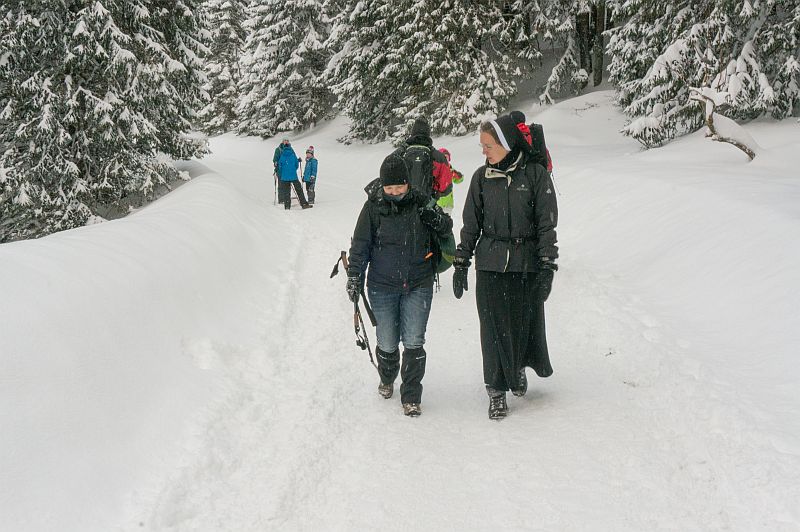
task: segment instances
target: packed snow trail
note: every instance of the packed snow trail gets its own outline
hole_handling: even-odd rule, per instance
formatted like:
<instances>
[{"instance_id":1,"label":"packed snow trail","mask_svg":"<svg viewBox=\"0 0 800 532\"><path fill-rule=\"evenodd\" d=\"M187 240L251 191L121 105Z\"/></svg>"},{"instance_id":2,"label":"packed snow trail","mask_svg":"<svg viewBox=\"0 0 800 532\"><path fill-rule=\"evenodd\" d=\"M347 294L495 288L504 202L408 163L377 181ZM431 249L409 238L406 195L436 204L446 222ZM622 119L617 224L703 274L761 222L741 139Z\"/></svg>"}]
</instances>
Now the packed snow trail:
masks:
<instances>
[{"instance_id":1,"label":"packed snow trail","mask_svg":"<svg viewBox=\"0 0 800 532\"><path fill-rule=\"evenodd\" d=\"M510 530L796 530L800 521L791 501L798 499L798 455L793 436L781 445L749 425L751 413L738 408L724 373L715 381L697 346L690 346L683 331L659 318L657 306L643 299L635 284L614 274L613 264L641 251L616 249L602 263L588 266L596 250L586 250L582 212L606 213L597 203L599 190L576 179L593 177L625 187L647 175L615 173L618 158L637 151L635 145L610 133L599 137L613 140L590 153L605 160L586 158L585 138L573 143L555 129L547 133L560 163L562 265L548 307L548 336L556 375L543 381L529 371L530 391L524 399L509 396L510 416L499 424L486 419L487 398L483 390L473 274L465 299L453 299L449 273L442 276L442 290L435 295L426 346L428 360L421 418L404 418L397 395L386 401L377 394L378 379L365 353L354 346L351 305L343 292L344 276L327 278L340 249L346 249L364 195L360 188L375 174L385 150L337 146L316 134L313 141L322 162L315 209L286 211L271 205L264 163L271 153L270 144L227 136L214 140L215 154L205 163L245 191L265 196L265 217L291 222L267 266L274 276L270 286L254 286L264 297L255 319L265 331L261 348L230 358L230 390L193 452L158 496L155 512L140 517L153 530L408 530L486 530L498 527ZM480 160L472 138L451 141L457 165L469 175ZM630 208L624 202L645 199L614 192L609 209ZM247 169L238 177L229 173L233 163ZM604 106L598 120L618 118Z\"/></svg>"}]
</instances>

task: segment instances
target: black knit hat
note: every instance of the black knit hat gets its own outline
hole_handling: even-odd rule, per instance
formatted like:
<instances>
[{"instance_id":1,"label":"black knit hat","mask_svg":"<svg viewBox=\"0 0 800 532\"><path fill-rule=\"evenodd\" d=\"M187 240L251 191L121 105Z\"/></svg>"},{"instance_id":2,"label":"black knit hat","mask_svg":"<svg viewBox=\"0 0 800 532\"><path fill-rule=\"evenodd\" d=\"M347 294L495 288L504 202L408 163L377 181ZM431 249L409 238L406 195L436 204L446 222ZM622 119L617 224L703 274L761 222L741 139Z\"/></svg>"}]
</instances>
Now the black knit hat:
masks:
<instances>
[{"instance_id":1,"label":"black knit hat","mask_svg":"<svg viewBox=\"0 0 800 532\"><path fill-rule=\"evenodd\" d=\"M407 184L409 179L407 166L402 158L394 154L391 154L383 160L380 170L380 177L382 186L386 186Z\"/></svg>"},{"instance_id":2,"label":"black knit hat","mask_svg":"<svg viewBox=\"0 0 800 532\"><path fill-rule=\"evenodd\" d=\"M415 120L411 128L410 133L411 136L423 136L430 137L431 133L430 125L425 118L420 117Z\"/></svg>"}]
</instances>

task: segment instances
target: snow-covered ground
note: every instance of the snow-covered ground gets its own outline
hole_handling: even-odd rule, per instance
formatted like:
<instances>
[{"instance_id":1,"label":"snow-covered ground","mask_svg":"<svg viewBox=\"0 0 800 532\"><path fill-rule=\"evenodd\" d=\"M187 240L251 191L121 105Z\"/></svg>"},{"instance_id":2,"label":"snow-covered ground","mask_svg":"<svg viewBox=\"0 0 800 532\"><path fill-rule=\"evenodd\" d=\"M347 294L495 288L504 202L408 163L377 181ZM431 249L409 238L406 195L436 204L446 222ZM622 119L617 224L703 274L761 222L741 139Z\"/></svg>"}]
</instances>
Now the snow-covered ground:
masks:
<instances>
[{"instance_id":1,"label":"snow-covered ground","mask_svg":"<svg viewBox=\"0 0 800 532\"><path fill-rule=\"evenodd\" d=\"M800 126L795 120L755 122L746 127L762 148L753 163L735 148L694 135L649 152L617 133L625 120L610 104L611 92L598 92L545 108L523 108L545 125L559 187L561 265L548 305L548 337L555 374L545 381L533 376L527 397L510 399L510 417L493 423L486 416L474 291L455 301L449 272L443 275L429 325L423 415L416 420L403 417L398 398L386 401L376 394L378 380L365 352L356 348L343 276L328 278L340 250L346 249L364 193L359 189L375 175L389 145L340 145L334 140L346 130L340 119L292 140L298 154L313 143L320 161L317 205L307 212L274 206L270 162L275 143L226 135L212 140L213 155L188 167L197 177L148 207L124 219L0 247L0 530L93 530L626 530L800 530L800 413L798 349L800 342ZM454 166L469 175L482 162L476 136L435 139L453 153ZM467 184L456 185L456 227Z\"/></svg>"}]
</instances>

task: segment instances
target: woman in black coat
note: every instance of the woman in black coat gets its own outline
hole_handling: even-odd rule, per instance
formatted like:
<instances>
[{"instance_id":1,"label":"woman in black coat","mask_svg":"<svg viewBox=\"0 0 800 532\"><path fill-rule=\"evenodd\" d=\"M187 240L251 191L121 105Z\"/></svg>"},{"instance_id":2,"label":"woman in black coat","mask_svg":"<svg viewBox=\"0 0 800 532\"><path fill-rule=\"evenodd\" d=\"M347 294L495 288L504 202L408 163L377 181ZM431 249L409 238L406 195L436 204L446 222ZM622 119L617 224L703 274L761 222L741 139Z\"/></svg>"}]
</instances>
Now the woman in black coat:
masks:
<instances>
[{"instance_id":1,"label":"woman in black coat","mask_svg":"<svg viewBox=\"0 0 800 532\"><path fill-rule=\"evenodd\" d=\"M416 416L421 414L422 379L425 373L426 353L423 347L433 294L436 251L434 247L436 235L447 236L452 229L452 219L424 194L415 188L410 187L407 167L403 159L393 154L385 159L380 170L380 177L365 188L368 198L362 209L353 235L349 258L347 291L351 301L357 302L365 271L368 295L377 323L377 357L380 380L378 391L386 400L392 396L396 377L401 373L402 381L400 392L405 415ZM401 366L399 347L401 340L404 347Z\"/></svg>"},{"instance_id":2,"label":"woman in black coat","mask_svg":"<svg viewBox=\"0 0 800 532\"><path fill-rule=\"evenodd\" d=\"M544 302L549 295L558 255L556 242L557 206L554 188L541 156L531 148L530 137L521 112L514 112L480 125L480 142L487 162L473 174L463 213L463 228L453 264L455 268L453 279L455 297L460 298L467 287L467 272L474 254L476 273L476 297L480 323L484 378L489 399L489 418L501 419L507 415L506 390L520 397L528 391L525 367L532 367L539 377L549 377L552 373L545 333Z\"/></svg>"}]
</instances>

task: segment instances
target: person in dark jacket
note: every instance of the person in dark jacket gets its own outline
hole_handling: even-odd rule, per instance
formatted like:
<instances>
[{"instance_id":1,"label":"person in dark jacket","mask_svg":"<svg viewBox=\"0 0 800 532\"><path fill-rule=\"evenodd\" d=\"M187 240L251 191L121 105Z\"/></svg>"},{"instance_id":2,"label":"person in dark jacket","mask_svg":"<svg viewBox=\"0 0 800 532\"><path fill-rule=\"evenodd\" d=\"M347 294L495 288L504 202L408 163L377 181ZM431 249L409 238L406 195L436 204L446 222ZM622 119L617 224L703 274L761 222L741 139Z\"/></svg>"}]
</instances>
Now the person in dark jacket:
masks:
<instances>
[{"instance_id":1,"label":"person in dark jacket","mask_svg":"<svg viewBox=\"0 0 800 532\"><path fill-rule=\"evenodd\" d=\"M487 162L473 174L463 213L463 226L454 261L453 287L455 296L459 299L468 288L468 269L474 255L476 274L476 297L479 316L484 379L489 399L489 418L501 419L507 415L506 391L511 390L515 396L523 396L527 390L526 367L532 367L539 377L549 377L552 373L545 333L544 303L550 292L558 255L556 242L557 204L551 178L540 155L532 149L523 132L527 129L524 115L516 111L481 124L480 141Z\"/></svg>"},{"instance_id":2,"label":"person in dark jacket","mask_svg":"<svg viewBox=\"0 0 800 532\"><path fill-rule=\"evenodd\" d=\"M430 126L425 118L420 117L414 121L405 142L393 153L402 157L410 146L422 146L427 148L432 163L431 167L430 186L429 190L420 191L436 199L452 192L452 175L448 159L438 150L433 147Z\"/></svg>"},{"instance_id":3,"label":"person in dark jacket","mask_svg":"<svg viewBox=\"0 0 800 532\"><path fill-rule=\"evenodd\" d=\"M379 393L387 399L393 395L394 383L399 371L402 379L400 394L405 415L416 416L421 414L422 379L425 373L426 353L423 344L432 301L435 268L434 259L435 235L445 236L452 230L452 219L417 189L409 186L408 168L402 158L392 153L383 162L380 169L380 177L365 187L368 197L359 216L353 236L349 256L347 292L352 302L357 302L366 271L367 294L377 322L377 359L380 378ZM404 348L401 365L399 344L402 340Z\"/></svg>"},{"instance_id":4,"label":"person in dark jacket","mask_svg":"<svg viewBox=\"0 0 800 532\"><path fill-rule=\"evenodd\" d=\"M279 202L283 203L286 210L291 209L291 194L290 187L294 187L296 194L303 209L314 207L307 201L298 177L299 159L288 141L286 139L282 145L277 162L277 173L279 180Z\"/></svg>"}]
</instances>

